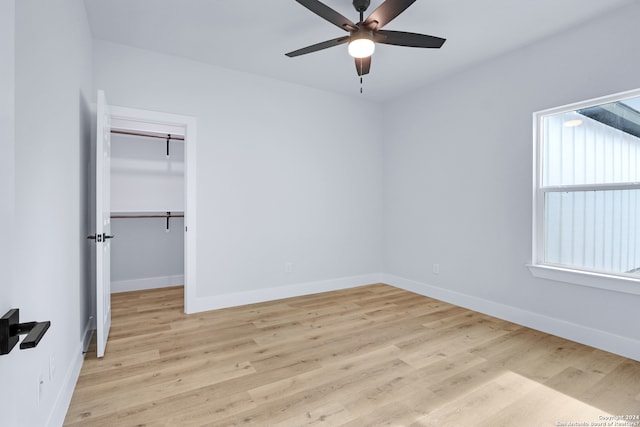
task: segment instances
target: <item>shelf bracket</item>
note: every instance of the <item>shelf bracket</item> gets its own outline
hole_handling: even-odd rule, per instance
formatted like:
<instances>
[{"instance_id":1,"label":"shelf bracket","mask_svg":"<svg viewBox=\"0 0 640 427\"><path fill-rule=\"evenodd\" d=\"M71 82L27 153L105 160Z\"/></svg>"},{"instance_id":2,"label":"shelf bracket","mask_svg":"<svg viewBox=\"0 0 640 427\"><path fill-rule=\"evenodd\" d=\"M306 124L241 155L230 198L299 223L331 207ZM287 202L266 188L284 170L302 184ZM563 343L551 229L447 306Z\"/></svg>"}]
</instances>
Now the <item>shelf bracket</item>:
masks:
<instances>
[{"instance_id":1,"label":"shelf bracket","mask_svg":"<svg viewBox=\"0 0 640 427\"><path fill-rule=\"evenodd\" d=\"M37 322L31 322L19 323L19 309L10 309L0 320L0 355L8 354L15 346L18 342L20 335L28 334L20 345L20 349L35 348L51 325L51 321Z\"/></svg>"},{"instance_id":2,"label":"shelf bracket","mask_svg":"<svg viewBox=\"0 0 640 427\"><path fill-rule=\"evenodd\" d=\"M171 215L171 212L169 211L167 211L166 222L166 232L169 232L169 223Z\"/></svg>"},{"instance_id":3,"label":"shelf bracket","mask_svg":"<svg viewBox=\"0 0 640 427\"><path fill-rule=\"evenodd\" d=\"M171 134L169 134L167 135L166 144L166 157L169 158L170 158L170 146Z\"/></svg>"}]
</instances>

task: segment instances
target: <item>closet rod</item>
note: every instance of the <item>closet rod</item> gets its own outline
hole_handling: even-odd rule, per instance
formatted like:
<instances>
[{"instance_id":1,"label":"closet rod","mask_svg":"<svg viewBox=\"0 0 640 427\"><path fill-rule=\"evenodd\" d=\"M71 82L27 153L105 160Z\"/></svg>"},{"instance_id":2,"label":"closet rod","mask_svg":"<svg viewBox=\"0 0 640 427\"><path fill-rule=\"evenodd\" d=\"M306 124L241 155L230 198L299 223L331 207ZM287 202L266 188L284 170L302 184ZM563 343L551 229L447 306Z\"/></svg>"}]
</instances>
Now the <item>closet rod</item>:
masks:
<instances>
[{"instance_id":1,"label":"closet rod","mask_svg":"<svg viewBox=\"0 0 640 427\"><path fill-rule=\"evenodd\" d=\"M143 132L138 132L123 130L115 129L111 129L111 133L118 134L148 137L157 138L165 140L176 140L183 141L185 140L184 136L175 135L169 134L149 133Z\"/></svg>"},{"instance_id":2,"label":"closet rod","mask_svg":"<svg viewBox=\"0 0 640 427\"><path fill-rule=\"evenodd\" d=\"M111 218L121 219L126 218L183 218L185 214L172 214L140 215L130 215L119 214L115 215L111 215Z\"/></svg>"}]
</instances>

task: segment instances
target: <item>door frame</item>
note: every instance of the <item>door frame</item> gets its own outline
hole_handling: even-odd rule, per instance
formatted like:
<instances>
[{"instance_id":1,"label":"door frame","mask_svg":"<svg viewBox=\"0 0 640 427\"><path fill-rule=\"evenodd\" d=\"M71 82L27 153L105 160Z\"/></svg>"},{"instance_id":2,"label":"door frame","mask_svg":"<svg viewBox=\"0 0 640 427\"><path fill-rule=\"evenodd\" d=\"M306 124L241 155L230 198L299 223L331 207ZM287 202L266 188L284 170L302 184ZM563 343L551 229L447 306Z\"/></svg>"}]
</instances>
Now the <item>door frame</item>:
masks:
<instances>
[{"instance_id":1,"label":"door frame","mask_svg":"<svg viewBox=\"0 0 640 427\"><path fill-rule=\"evenodd\" d=\"M184 313L192 313L196 300L196 234L197 230L196 223L196 162L197 132L197 121L196 117L110 105L111 118L115 119L153 124L184 127L185 160L184 185L184 223L185 227L184 234Z\"/></svg>"}]
</instances>

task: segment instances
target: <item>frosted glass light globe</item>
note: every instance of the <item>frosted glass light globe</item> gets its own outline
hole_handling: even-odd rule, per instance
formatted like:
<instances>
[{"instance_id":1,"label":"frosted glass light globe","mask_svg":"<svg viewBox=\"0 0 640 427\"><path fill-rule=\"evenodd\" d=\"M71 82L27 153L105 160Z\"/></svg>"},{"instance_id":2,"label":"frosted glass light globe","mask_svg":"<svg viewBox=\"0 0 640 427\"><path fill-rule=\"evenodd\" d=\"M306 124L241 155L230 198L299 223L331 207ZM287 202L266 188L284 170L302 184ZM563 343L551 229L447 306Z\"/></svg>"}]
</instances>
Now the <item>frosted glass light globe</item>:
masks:
<instances>
[{"instance_id":1,"label":"frosted glass light globe","mask_svg":"<svg viewBox=\"0 0 640 427\"><path fill-rule=\"evenodd\" d=\"M367 38L358 38L350 42L348 46L348 50L350 55L355 58L365 58L370 56L374 53L375 49L375 43L371 40Z\"/></svg>"}]
</instances>

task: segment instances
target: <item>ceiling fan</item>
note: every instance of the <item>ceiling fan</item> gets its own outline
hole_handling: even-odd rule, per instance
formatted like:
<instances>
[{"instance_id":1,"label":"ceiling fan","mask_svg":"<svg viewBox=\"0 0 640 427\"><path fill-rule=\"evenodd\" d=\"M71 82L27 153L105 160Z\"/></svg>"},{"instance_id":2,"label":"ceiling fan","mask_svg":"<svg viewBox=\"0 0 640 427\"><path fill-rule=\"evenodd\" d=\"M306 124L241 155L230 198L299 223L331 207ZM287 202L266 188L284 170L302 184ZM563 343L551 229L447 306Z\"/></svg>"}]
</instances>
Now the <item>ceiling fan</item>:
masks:
<instances>
[{"instance_id":1,"label":"ceiling fan","mask_svg":"<svg viewBox=\"0 0 640 427\"><path fill-rule=\"evenodd\" d=\"M440 48L447 39L421 34L407 32L383 30L382 28L413 4L417 0L386 0L364 20L364 13L370 5L370 0L353 0L353 6L360 15L359 23L355 23L321 2L317 0L295 0L312 12L349 33L349 35L333 39L312 45L287 53L287 57L294 57L314 52L347 43L350 55L354 57L357 72L359 76L370 73L371 57L375 49L375 43L401 46L425 48Z\"/></svg>"}]
</instances>

